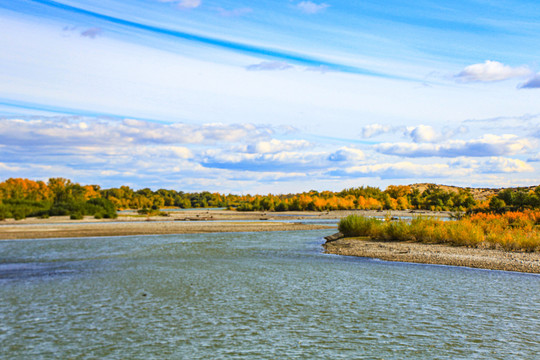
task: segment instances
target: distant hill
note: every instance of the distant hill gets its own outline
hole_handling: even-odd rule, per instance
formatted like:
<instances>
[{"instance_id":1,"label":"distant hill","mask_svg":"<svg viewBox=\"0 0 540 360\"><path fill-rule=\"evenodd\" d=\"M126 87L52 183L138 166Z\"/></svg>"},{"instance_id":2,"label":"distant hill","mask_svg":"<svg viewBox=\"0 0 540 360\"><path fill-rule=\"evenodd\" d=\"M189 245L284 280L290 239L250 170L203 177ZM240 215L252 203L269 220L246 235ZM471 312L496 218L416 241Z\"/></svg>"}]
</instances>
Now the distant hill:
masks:
<instances>
[{"instance_id":1,"label":"distant hill","mask_svg":"<svg viewBox=\"0 0 540 360\"><path fill-rule=\"evenodd\" d=\"M461 187L448 185L444 185L428 183L417 183L409 185L412 189L418 189L421 193L430 186L434 186L448 192L459 192L460 189L464 189L469 190L473 197L477 201L483 201L487 199L501 191L508 188L483 188ZM538 186L529 186L527 187L511 187L510 189L515 191L522 190L528 191L533 190Z\"/></svg>"}]
</instances>

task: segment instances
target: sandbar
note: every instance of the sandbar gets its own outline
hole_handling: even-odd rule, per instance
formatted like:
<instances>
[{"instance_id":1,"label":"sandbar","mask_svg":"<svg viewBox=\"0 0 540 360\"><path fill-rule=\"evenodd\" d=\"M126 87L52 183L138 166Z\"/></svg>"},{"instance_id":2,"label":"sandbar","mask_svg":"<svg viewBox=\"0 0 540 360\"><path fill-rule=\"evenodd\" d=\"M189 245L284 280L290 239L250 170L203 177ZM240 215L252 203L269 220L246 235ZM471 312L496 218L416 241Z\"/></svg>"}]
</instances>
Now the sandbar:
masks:
<instances>
[{"instance_id":1,"label":"sandbar","mask_svg":"<svg viewBox=\"0 0 540 360\"><path fill-rule=\"evenodd\" d=\"M75 224L71 223L49 223L21 225L0 225L0 240L27 239L56 238L117 236L140 235L179 234L237 232L284 231L324 229L330 227L322 225L295 223L289 223L261 221L251 222L223 222L215 221L209 222L181 221L143 221L139 222L129 221L121 221L117 222L84 222Z\"/></svg>"}]
</instances>

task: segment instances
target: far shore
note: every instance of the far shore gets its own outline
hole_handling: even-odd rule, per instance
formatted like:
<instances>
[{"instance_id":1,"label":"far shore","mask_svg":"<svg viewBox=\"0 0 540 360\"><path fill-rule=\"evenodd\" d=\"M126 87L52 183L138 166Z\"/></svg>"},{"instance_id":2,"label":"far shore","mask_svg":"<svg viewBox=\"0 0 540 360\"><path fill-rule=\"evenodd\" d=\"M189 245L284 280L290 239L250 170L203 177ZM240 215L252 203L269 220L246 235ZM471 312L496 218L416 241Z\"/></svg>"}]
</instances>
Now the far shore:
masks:
<instances>
[{"instance_id":1,"label":"far shore","mask_svg":"<svg viewBox=\"0 0 540 360\"><path fill-rule=\"evenodd\" d=\"M343 238L323 245L327 253L341 255L374 258L389 261L458 266L493 270L514 271L519 272L540 274L540 252L515 252L493 249L486 249L463 247L455 247L442 244L431 244L408 242L398 242L376 241L363 238Z\"/></svg>"},{"instance_id":2,"label":"far shore","mask_svg":"<svg viewBox=\"0 0 540 360\"><path fill-rule=\"evenodd\" d=\"M134 210L122 211L117 219L98 219L88 216L81 220L72 220L67 216L56 216L45 219L37 218L29 218L21 220L7 219L0 222L0 240L44 238L115 236L136 235L175 234L225 232L280 231L308 230L334 228L334 226L315 224L306 224L290 222L296 220L339 219L351 214L360 214L366 216L391 216L395 217L428 216L448 217L450 213L444 212L414 211L407 210L397 211L351 210L312 212L293 211L285 212L268 212L262 211L244 212L216 209L189 209L185 210L171 209L161 209L168 216L152 216L140 215ZM280 222L285 220L289 222Z\"/></svg>"},{"instance_id":3,"label":"far shore","mask_svg":"<svg viewBox=\"0 0 540 360\"><path fill-rule=\"evenodd\" d=\"M166 221L201 221L205 220L209 221L230 220L291 220L314 219L340 219L349 215L354 214L371 217L407 217L422 216L447 218L451 216L451 212L445 211L437 212L425 210L346 210L324 211L320 212L316 211L289 211L281 212L259 211L252 211L244 212L232 210L212 209L169 209L165 208L160 211L168 216L150 216L138 214L136 210L125 210L119 213L118 219L96 219L91 216L86 216L81 220L70 220L69 216L56 216L44 219L40 218L28 218L20 220L8 219L0 221L0 226L5 225L40 224L65 223L98 223L115 222Z\"/></svg>"}]
</instances>

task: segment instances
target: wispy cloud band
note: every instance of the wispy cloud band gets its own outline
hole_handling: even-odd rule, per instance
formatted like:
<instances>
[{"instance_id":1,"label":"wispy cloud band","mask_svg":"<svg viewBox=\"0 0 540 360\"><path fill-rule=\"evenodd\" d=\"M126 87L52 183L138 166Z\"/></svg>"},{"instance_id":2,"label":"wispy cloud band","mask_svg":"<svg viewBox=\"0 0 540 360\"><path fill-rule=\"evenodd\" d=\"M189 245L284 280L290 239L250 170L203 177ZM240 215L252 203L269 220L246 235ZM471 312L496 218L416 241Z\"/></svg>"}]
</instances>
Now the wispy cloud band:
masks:
<instances>
[{"instance_id":1,"label":"wispy cloud band","mask_svg":"<svg viewBox=\"0 0 540 360\"><path fill-rule=\"evenodd\" d=\"M350 65L331 62L306 55L283 51L257 46L210 37L155 26L107 15L49 0L32 0L35 2L43 5L86 16L118 25L128 27L190 41L195 42L252 55L262 56L267 58L288 61L312 67L324 67L331 70L370 76L407 80L412 80L412 78L403 77Z\"/></svg>"}]
</instances>

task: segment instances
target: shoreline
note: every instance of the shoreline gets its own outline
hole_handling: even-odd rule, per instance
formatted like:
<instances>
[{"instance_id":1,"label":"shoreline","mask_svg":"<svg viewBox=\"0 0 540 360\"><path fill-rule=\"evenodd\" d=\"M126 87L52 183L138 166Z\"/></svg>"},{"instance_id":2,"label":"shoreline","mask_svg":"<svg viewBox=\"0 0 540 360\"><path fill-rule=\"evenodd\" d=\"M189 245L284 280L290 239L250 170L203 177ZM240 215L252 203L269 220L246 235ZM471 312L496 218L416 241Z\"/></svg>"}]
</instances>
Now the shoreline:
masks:
<instances>
[{"instance_id":1,"label":"shoreline","mask_svg":"<svg viewBox=\"0 0 540 360\"><path fill-rule=\"evenodd\" d=\"M237 222L176 222L171 221L165 222L155 221L127 222L109 222L68 224L64 223L15 225L6 225L0 226L0 241L5 240L60 238L89 237L105 237L147 235L180 234L211 233L242 232L286 231L330 229L334 227L322 225L274 222Z\"/></svg>"},{"instance_id":2,"label":"shoreline","mask_svg":"<svg viewBox=\"0 0 540 360\"><path fill-rule=\"evenodd\" d=\"M29 218L20 220L8 219L0 221L0 240L32 239L78 237L94 237L140 235L181 234L228 232L290 231L302 230L333 229L335 226L279 222L282 220L292 221L299 220L339 219L352 213L361 214L367 216L384 216L390 214L394 216L412 216L411 211L401 211L385 212L373 210L351 210L316 212L269 212L263 211L245 212L217 209L189 209L185 210L171 209L162 209L168 216L156 216L138 215L136 211L125 211L119 214L118 219L98 219L88 216L81 220L70 220L69 216L56 216L45 219L35 218ZM429 216L449 216L446 214L430 213ZM414 215L428 215L427 212L419 212Z\"/></svg>"},{"instance_id":3,"label":"shoreline","mask_svg":"<svg viewBox=\"0 0 540 360\"><path fill-rule=\"evenodd\" d=\"M527 273L540 274L540 253L513 252L494 249L484 249L464 247L455 247L442 244L429 244L409 242L391 242L375 241L362 238L344 238L329 242L323 245L326 253L340 255L373 258L388 261L457 266L493 270L511 271Z\"/></svg>"},{"instance_id":4,"label":"shoreline","mask_svg":"<svg viewBox=\"0 0 540 360\"><path fill-rule=\"evenodd\" d=\"M96 219L90 216L86 216L81 220L72 220L67 216L56 216L45 219L37 218L28 218L20 220L8 219L0 221L0 240L82 237L92 237L142 235L177 234L228 232L292 231L301 230L332 229L336 226L320 224L308 224L285 222L281 221L308 220L337 220L353 213L368 216L431 216L448 217L448 213L438 213L423 211L400 211L352 210L313 212L292 211L288 212L268 212L264 211L240 212L232 210L212 209L189 209L185 210L171 209L162 209L166 216L156 216L138 215L135 210L121 212L117 219Z\"/></svg>"},{"instance_id":5,"label":"shoreline","mask_svg":"<svg viewBox=\"0 0 540 360\"><path fill-rule=\"evenodd\" d=\"M96 219L91 216L86 216L81 220L72 220L67 216L56 216L44 219L38 218L28 218L20 220L15 220L11 218L0 221L0 229L4 226L11 226L37 224L46 224L67 223L71 224L90 223L106 223L113 222L117 223L128 222L157 221L161 222L174 221L200 221L239 220L275 220L273 221L286 220L327 219L340 219L349 215L354 214L371 217L383 217L387 216L398 217L409 217L422 216L447 218L451 216L451 212L437 212L424 210L339 210L318 212L316 211L293 211L279 212L257 211L243 212L231 210L204 210L190 209L178 211L177 209L162 209L162 212L167 214L167 216L156 216L138 215L136 210L129 210L121 212L116 219Z\"/></svg>"}]
</instances>

